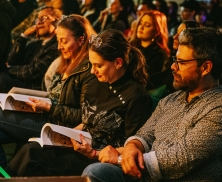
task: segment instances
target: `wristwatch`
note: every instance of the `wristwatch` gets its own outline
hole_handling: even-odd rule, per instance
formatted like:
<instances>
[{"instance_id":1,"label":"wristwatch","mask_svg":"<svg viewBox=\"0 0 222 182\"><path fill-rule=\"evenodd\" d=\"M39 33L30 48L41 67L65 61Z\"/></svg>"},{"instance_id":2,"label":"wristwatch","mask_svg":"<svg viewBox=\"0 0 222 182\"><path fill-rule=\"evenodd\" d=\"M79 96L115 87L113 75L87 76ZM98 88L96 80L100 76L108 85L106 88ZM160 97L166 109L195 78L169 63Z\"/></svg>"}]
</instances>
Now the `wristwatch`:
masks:
<instances>
[{"instance_id":1,"label":"wristwatch","mask_svg":"<svg viewBox=\"0 0 222 182\"><path fill-rule=\"evenodd\" d=\"M118 158L118 166L121 167L122 157L122 155L119 155Z\"/></svg>"}]
</instances>

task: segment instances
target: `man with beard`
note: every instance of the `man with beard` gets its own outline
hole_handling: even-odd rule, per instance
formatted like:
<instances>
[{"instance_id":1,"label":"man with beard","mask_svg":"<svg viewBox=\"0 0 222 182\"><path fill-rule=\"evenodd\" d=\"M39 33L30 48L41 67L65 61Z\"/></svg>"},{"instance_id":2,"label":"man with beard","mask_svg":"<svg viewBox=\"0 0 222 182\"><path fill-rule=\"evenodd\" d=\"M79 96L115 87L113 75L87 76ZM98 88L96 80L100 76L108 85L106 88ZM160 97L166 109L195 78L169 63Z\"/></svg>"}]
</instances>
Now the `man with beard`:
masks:
<instances>
[{"instance_id":1,"label":"man with beard","mask_svg":"<svg viewBox=\"0 0 222 182\"><path fill-rule=\"evenodd\" d=\"M61 11L52 7L43 7L38 14L38 16L36 19L35 24L24 31L13 45L8 57L7 64L8 70L4 71L0 73L0 92L6 93L13 87L17 87L28 88L32 89L41 90L42 80L46 71L53 60L57 58L59 54L57 47L56 32L55 34L56 26L56 22L60 19L62 14ZM31 35L36 35L36 37L40 39L27 44L27 38Z\"/></svg>"},{"instance_id":2,"label":"man with beard","mask_svg":"<svg viewBox=\"0 0 222 182\"><path fill-rule=\"evenodd\" d=\"M121 156L109 146L99 153L104 155L99 157L99 160L106 163L97 163L89 166L84 170L83 175L89 176L92 182L97 181L115 182L124 181L139 181L141 177L146 179L146 181L212 181L220 181L222 176L222 163L220 159L222 155L222 86L219 85L219 80L222 70L222 48L221 33L217 30L213 28L191 28L183 30L179 36L179 47L174 62L171 67L174 78L173 85L178 90L160 101L155 111L142 128L137 132L135 136L131 136L125 143L124 149ZM122 170L117 166L121 164Z\"/></svg>"}]
</instances>

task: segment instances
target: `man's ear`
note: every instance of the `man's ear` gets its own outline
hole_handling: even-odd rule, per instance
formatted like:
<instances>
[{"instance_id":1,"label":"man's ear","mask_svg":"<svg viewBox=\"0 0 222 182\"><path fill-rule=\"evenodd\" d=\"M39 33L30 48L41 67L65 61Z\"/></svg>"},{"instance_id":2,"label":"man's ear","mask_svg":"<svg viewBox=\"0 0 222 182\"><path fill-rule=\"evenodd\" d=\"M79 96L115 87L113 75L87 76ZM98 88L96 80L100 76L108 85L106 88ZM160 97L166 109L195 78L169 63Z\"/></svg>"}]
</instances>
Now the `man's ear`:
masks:
<instances>
[{"instance_id":1,"label":"man's ear","mask_svg":"<svg viewBox=\"0 0 222 182\"><path fill-rule=\"evenodd\" d=\"M212 62L208 60L209 61L205 61L201 66L202 74L202 76L204 76L210 73L211 69L212 71L213 63Z\"/></svg>"},{"instance_id":2,"label":"man's ear","mask_svg":"<svg viewBox=\"0 0 222 182\"><path fill-rule=\"evenodd\" d=\"M120 69L123 65L123 61L122 58L116 58L115 63L116 69Z\"/></svg>"}]
</instances>

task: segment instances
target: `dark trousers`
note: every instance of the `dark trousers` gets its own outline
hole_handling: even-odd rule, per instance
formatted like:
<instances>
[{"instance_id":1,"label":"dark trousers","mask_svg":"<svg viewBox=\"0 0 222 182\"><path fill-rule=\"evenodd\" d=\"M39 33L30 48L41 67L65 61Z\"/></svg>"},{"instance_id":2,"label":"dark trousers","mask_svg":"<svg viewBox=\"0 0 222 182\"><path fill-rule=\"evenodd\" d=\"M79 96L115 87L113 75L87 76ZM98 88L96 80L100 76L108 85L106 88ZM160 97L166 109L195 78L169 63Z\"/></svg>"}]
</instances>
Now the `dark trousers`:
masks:
<instances>
[{"instance_id":1,"label":"dark trousers","mask_svg":"<svg viewBox=\"0 0 222 182\"><path fill-rule=\"evenodd\" d=\"M6 171L12 176L66 176L81 175L85 167L92 163L97 162L97 160L93 160L88 158L77 152L73 148L59 147L49 147L43 148L36 142L32 142L34 143L29 143L23 146L14 157L6 168Z\"/></svg>"}]
</instances>

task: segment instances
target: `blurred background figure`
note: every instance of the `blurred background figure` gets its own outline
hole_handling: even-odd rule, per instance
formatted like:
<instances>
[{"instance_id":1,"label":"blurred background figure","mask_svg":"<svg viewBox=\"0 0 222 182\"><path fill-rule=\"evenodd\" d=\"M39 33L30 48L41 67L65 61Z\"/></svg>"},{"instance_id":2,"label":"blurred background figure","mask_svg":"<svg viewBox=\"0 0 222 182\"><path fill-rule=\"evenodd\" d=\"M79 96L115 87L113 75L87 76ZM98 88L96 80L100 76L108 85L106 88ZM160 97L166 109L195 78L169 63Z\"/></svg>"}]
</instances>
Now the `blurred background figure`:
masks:
<instances>
[{"instance_id":1,"label":"blurred background figure","mask_svg":"<svg viewBox=\"0 0 222 182\"><path fill-rule=\"evenodd\" d=\"M180 4L180 13L181 19L182 21L187 20L195 20L195 16L198 12L200 7L199 2L198 2L194 0L184 0L184 2Z\"/></svg>"},{"instance_id":2,"label":"blurred background figure","mask_svg":"<svg viewBox=\"0 0 222 182\"><path fill-rule=\"evenodd\" d=\"M203 7L202 6L197 14L196 13L195 19L196 21L204 26L206 26L208 15L207 9L206 9Z\"/></svg>"},{"instance_id":3,"label":"blurred background figure","mask_svg":"<svg viewBox=\"0 0 222 182\"><path fill-rule=\"evenodd\" d=\"M77 0L51 0L51 6L55 8L60 10L61 11L63 15L78 14L80 14L80 9L79 4Z\"/></svg>"},{"instance_id":4,"label":"blurred background figure","mask_svg":"<svg viewBox=\"0 0 222 182\"><path fill-rule=\"evenodd\" d=\"M193 28L202 27L202 25L200 23L193 20L186 20L182 22L178 27L177 32L172 38L172 43L170 44L172 44L170 48L171 48L171 57L170 57L172 60L172 56L175 56L179 45L179 41L178 38L180 33L185 29L189 28Z\"/></svg>"},{"instance_id":5,"label":"blurred background figure","mask_svg":"<svg viewBox=\"0 0 222 182\"><path fill-rule=\"evenodd\" d=\"M148 83L146 89L150 91L159 87L165 84L165 79L168 78L168 74L172 76L170 68L170 63L168 62L170 54L170 51L168 47L168 37L167 20L166 16L162 13L156 10L150 10L142 14L138 20L136 27L130 40L130 43L141 51L145 57L147 66L147 70L149 77ZM169 85L173 84L169 80Z\"/></svg>"},{"instance_id":6,"label":"blurred background figure","mask_svg":"<svg viewBox=\"0 0 222 182\"><path fill-rule=\"evenodd\" d=\"M208 26L216 27L217 28L221 28L222 26L222 6L221 8L219 0L211 0L210 3L209 7L209 11L208 18L206 24Z\"/></svg>"},{"instance_id":7,"label":"blurred background figure","mask_svg":"<svg viewBox=\"0 0 222 182\"><path fill-rule=\"evenodd\" d=\"M100 14L100 11L106 8L106 0L82 0L80 6L81 15L85 17L89 20L91 24L95 21L96 21Z\"/></svg>"},{"instance_id":8,"label":"blurred background figure","mask_svg":"<svg viewBox=\"0 0 222 182\"><path fill-rule=\"evenodd\" d=\"M75 14L79 14L80 12L80 8L77 0L39 0L38 3L38 8L35 9L29 16L13 29L11 35L12 35L12 39L13 43L20 35L22 31L23 32L29 27L30 27L36 23L34 22L38 14L38 13L43 6L51 6L55 8L60 10L64 15ZM28 40L31 41L36 39L36 37L32 37Z\"/></svg>"},{"instance_id":9,"label":"blurred background figure","mask_svg":"<svg viewBox=\"0 0 222 182\"><path fill-rule=\"evenodd\" d=\"M32 11L38 7L38 5L36 1L37 0L9 0L16 10L17 11L16 16L13 20L13 28L17 26L19 24L32 13Z\"/></svg>"},{"instance_id":10,"label":"blurred background figure","mask_svg":"<svg viewBox=\"0 0 222 182\"><path fill-rule=\"evenodd\" d=\"M123 32L127 29L129 28L128 15L127 10L128 4L128 0L111 0L110 3L107 8L103 10L100 12L100 16L98 18L93 24L94 29L99 33L100 32L107 29L115 29L120 31Z\"/></svg>"},{"instance_id":11,"label":"blurred background figure","mask_svg":"<svg viewBox=\"0 0 222 182\"><path fill-rule=\"evenodd\" d=\"M145 11L150 10L156 10L156 6L151 2L153 1L148 0L144 0L138 5L136 15L137 13L137 18L141 17L139 16L142 15Z\"/></svg>"},{"instance_id":12,"label":"blurred background figure","mask_svg":"<svg viewBox=\"0 0 222 182\"><path fill-rule=\"evenodd\" d=\"M6 0L0 0L0 72L7 69L6 67L6 63L9 51L10 51L12 43L11 40L12 21L13 19L16 15L16 10L12 5L11 3Z\"/></svg>"},{"instance_id":13,"label":"blurred background figure","mask_svg":"<svg viewBox=\"0 0 222 182\"><path fill-rule=\"evenodd\" d=\"M156 6L156 10L160 11L161 12L167 16L168 16L168 9L167 4L165 0L153 0L152 3Z\"/></svg>"},{"instance_id":14,"label":"blurred background figure","mask_svg":"<svg viewBox=\"0 0 222 182\"><path fill-rule=\"evenodd\" d=\"M131 24L134 20L136 20L137 17L136 12L135 5L133 1L134 0L128 0L127 6L126 9L128 18L128 22L130 26Z\"/></svg>"},{"instance_id":15,"label":"blurred background figure","mask_svg":"<svg viewBox=\"0 0 222 182\"><path fill-rule=\"evenodd\" d=\"M173 39L174 39L173 43L173 47L176 51L178 48L179 44L179 40L178 38L180 33L185 29L189 28L193 28L202 27L200 23L196 21L192 20L186 20L182 22L179 26L177 30L177 32L174 36Z\"/></svg>"},{"instance_id":16,"label":"blurred background figure","mask_svg":"<svg viewBox=\"0 0 222 182\"><path fill-rule=\"evenodd\" d=\"M130 25L130 29L127 33L127 35L126 35L128 39L130 39L132 35L134 30L135 30L136 26L137 19L145 12L149 10L155 10L156 8L154 4L153 5L152 1L148 0L144 0L139 4L138 4L136 13L137 17L136 20L133 21Z\"/></svg>"},{"instance_id":17,"label":"blurred background figure","mask_svg":"<svg viewBox=\"0 0 222 182\"><path fill-rule=\"evenodd\" d=\"M178 6L177 2L173 1L168 1L167 5L168 7L168 15L167 19L168 23L168 28L169 36L172 36L176 34L177 28L179 26L180 22L180 18L178 12Z\"/></svg>"}]
</instances>

